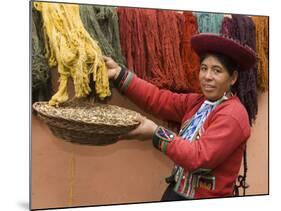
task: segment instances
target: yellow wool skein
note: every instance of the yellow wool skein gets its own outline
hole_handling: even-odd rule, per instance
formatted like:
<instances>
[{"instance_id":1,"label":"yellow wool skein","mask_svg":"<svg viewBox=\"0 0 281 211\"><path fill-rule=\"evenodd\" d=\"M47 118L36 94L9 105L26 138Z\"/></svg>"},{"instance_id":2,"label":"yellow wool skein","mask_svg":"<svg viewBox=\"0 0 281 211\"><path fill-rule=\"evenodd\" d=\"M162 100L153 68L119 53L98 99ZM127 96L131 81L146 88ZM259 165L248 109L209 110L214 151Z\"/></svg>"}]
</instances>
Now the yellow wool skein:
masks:
<instances>
[{"instance_id":1,"label":"yellow wool skein","mask_svg":"<svg viewBox=\"0 0 281 211\"><path fill-rule=\"evenodd\" d=\"M39 2L35 2L34 7L42 13L44 37L45 39L46 54L50 68L57 65L60 76L60 82L58 90L48 103L51 105L57 105L68 100L67 83L69 76L73 78L75 93L75 97L86 97L91 91L90 84L90 74L93 74L93 79L96 83L95 84L96 93L101 100L110 95L109 83L107 75L107 70L103 59L101 50L96 41L92 39L88 32L85 29L81 20L79 12L79 5L71 4L64 4Z\"/></svg>"}]
</instances>

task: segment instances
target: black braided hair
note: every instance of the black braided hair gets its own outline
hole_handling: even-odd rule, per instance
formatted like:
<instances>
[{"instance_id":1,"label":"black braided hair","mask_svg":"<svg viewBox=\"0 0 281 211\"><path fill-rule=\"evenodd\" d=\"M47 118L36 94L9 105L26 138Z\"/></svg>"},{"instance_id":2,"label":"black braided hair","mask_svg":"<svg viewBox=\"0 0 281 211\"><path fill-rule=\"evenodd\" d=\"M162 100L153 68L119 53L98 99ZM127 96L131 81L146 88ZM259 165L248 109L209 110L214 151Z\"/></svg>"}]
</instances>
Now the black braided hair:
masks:
<instances>
[{"instance_id":1,"label":"black braided hair","mask_svg":"<svg viewBox=\"0 0 281 211\"><path fill-rule=\"evenodd\" d=\"M246 194L246 189L250 187L249 186L246 182L247 173L248 169L247 161L247 157L246 153L247 153L246 149L244 150L243 161L243 166L244 168L243 175L239 175L237 179L237 181L234 186L233 194L234 196L238 196L240 195L239 192L239 188L242 188L243 190L243 196L247 195Z\"/></svg>"},{"instance_id":2,"label":"black braided hair","mask_svg":"<svg viewBox=\"0 0 281 211\"><path fill-rule=\"evenodd\" d=\"M241 73L240 76L241 79L236 84L236 88L239 98L246 108L249 116L250 125L252 125L256 117L258 111L257 92L257 67L256 65L247 71ZM239 40L243 43L249 46L254 50L256 50L256 32L255 25L250 17L241 15L232 15L233 26L236 30L232 37ZM248 171L247 161L246 150L245 148L243 161L244 169L243 175L239 175L237 179L239 184L238 187L242 187L243 191L243 195L245 195L245 190L249 187L246 183L247 169Z\"/></svg>"}]
</instances>

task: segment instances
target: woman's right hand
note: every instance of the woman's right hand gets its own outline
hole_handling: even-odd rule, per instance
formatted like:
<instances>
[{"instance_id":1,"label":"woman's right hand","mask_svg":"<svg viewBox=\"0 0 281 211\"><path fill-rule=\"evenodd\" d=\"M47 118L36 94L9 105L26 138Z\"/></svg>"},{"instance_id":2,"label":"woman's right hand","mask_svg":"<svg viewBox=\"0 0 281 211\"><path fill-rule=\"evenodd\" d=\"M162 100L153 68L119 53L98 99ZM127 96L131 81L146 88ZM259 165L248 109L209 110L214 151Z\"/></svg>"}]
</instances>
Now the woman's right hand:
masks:
<instances>
[{"instance_id":1,"label":"woman's right hand","mask_svg":"<svg viewBox=\"0 0 281 211\"><path fill-rule=\"evenodd\" d=\"M121 70L121 68L111 57L103 56L104 61L108 70L108 77L109 79L113 79L113 80L117 78Z\"/></svg>"},{"instance_id":2,"label":"woman's right hand","mask_svg":"<svg viewBox=\"0 0 281 211\"><path fill-rule=\"evenodd\" d=\"M156 129L157 129L158 125L151 120L141 115L138 115L136 120L141 123L139 125L136 129L135 129L131 131L125 135L121 136L120 139L131 139L146 140L150 140L152 139Z\"/></svg>"}]
</instances>

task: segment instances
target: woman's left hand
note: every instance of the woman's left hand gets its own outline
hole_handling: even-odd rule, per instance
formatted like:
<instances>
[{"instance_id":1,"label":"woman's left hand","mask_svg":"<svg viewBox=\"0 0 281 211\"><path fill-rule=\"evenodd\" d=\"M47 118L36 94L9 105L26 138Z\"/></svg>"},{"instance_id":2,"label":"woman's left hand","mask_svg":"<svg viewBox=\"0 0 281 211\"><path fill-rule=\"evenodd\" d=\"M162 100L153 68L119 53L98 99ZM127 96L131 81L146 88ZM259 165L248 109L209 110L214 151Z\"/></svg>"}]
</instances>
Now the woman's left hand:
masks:
<instances>
[{"instance_id":1,"label":"woman's left hand","mask_svg":"<svg viewBox=\"0 0 281 211\"><path fill-rule=\"evenodd\" d=\"M140 123L138 127L127 134L119 138L126 139L131 139L146 140L150 139L151 140L155 131L158 126L152 121L143 116L139 115L137 118L137 121L141 122Z\"/></svg>"}]
</instances>

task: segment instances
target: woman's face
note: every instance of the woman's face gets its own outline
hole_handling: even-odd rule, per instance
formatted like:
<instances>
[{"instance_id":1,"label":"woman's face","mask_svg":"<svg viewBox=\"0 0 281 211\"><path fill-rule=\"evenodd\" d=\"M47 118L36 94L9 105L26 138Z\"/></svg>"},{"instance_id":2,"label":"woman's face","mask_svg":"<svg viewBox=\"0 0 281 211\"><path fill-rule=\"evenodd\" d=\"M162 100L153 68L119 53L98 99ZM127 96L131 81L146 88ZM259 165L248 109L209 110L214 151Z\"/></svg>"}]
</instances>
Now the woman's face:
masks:
<instances>
[{"instance_id":1,"label":"woman's face","mask_svg":"<svg viewBox=\"0 0 281 211\"><path fill-rule=\"evenodd\" d=\"M231 77L225 67L216 57L212 55L208 55L201 63L200 68L199 79L201 87L201 89L204 95L207 99L211 101L215 101L219 99L223 96L225 92L229 91L231 85L235 83L237 79L238 73L236 70Z\"/></svg>"}]
</instances>

